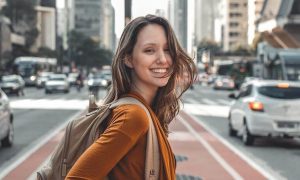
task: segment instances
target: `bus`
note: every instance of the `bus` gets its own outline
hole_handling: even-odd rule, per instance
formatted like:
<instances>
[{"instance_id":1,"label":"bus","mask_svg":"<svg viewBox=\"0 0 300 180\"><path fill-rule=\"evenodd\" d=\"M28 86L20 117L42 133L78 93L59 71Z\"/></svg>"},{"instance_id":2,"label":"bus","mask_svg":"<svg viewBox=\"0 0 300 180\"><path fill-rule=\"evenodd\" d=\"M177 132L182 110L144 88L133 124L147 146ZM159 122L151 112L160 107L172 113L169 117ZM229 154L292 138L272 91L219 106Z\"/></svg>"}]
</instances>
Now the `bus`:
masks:
<instances>
[{"instance_id":1,"label":"bus","mask_svg":"<svg viewBox=\"0 0 300 180\"><path fill-rule=\"evenodd\" d=\"M35 57L19 57L15 59L14 64L14 69L15 73L21 75L25 82L25 85L31 85L29 86L36 85L36 79L39 73L44 71L49 72L51 72L56 71L57 61L57 59L55 58Z\"/></svg>"}]
</instances>

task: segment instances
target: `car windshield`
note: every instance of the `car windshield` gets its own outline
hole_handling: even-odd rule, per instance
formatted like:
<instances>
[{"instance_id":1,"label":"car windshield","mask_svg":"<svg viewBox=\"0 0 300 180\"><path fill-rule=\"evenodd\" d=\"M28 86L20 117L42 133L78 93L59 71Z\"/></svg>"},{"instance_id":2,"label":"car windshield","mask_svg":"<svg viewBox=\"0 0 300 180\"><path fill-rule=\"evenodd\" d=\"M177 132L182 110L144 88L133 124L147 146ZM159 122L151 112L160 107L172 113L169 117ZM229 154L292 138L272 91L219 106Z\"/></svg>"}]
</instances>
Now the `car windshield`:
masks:
<instances>
[{"instance_id":1,"label":"car windshield","mask_svg":"<svg viewBox=\"0 0 300 180\"><path fill-rule=\"evenodd\" d=\"M18 80L16 78L10 77L3 77L2 80L2 82L7 83L18 83Z\"/></svg>"},{"instance_id":2,"label":"car windshield","mask_svg":"<svg viewBox=\"0 0 300 180\"><path fill-rule=\"evenodd\" d=\"M48 80L55 81L63 81L66 80L62 77L52 77Z\"/></svg>"},{"instance_id":3,"label":"car windshield","mask_svg":"<svg viewBox=\"0 0 300 180\"><path fill-rule=\"evenodd\" d=\"M258 88L258 92L263 95L268 97L282 99L299 99L300 97L300 87L295 87L281 88L274 86L263 86Z\"/></svg>"}]
</instances>

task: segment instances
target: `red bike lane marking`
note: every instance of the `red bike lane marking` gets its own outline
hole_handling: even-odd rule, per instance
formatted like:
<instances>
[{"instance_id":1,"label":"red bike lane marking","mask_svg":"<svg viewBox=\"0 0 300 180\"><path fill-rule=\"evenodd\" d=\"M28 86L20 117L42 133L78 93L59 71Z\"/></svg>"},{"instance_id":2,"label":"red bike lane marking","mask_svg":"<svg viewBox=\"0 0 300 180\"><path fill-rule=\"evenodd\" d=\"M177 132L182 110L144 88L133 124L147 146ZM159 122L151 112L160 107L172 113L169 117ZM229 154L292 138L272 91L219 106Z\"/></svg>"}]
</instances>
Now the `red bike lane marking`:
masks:
<instances>
[{"instance_id":1,"label":"red bike lane marking","mask_svg":"<svg viewBox=\"0 0 300 180\"><path fill-rule=\"evenodd\" d=\"M63 131L59 131L61 132L57 134L46 143L33 153L25 160L14 169L7 174L3 179L3 180L22 179L26 179L30 177L38 169L41 164L45 162L45 161L53 151L62 137L63 135Z\"/></svg>"},{"instance_id":2,"label":"red bike lane marking","mask_svg":"<svg viewBox=\"0 0 300 180\"><path fill-rule=\"evenodd\" d=\"M181 174L186 175L197 176L203 179L218 179L231 180L232 178L229 173L227 173L225 169L212 157L202 144L198 142L183 124L176 118L170 125L170 130L171 132L169 136L169 140L172 147L173 151L176 156L182 156L187 157L187 160L177 161L176 173L179 175Z\"/></svg>"},{"instance_id":3,"label":"red bike lane marking","mask_svg":"<svg viewBox=\"0 0 300 180\"><path fill-rule=\"evenodd\" d=\"M217 153L236 171L239 175L245 179L268 179L268 178L256 169L234 152L225 145L212 134L208 132L205 128L195 121L198 121L192 117L185 112L181 110L180 115L186 122L190 124L193 128Z\"/></svg>"}]
</instances>

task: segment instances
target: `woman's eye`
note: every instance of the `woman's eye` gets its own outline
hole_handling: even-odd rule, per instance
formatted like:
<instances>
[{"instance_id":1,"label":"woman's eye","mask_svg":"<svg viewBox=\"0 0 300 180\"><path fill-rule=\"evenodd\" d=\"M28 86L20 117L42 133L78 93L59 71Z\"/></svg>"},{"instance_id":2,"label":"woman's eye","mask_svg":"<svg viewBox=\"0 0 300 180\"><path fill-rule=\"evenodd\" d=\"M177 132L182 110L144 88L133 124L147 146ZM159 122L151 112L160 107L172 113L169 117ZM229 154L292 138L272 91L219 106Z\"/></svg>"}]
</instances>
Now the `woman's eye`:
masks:
<instances>
[{"instance_id":1,"label":"woman's eye","mask_svg":"<svg viewBox=\"0 0 300 180\"><path fill-rule=\"evenodd\" d=\"M167 49L164 49L165 52L169 52L171 50Z\"/></svg>"},{"instance_id":2,"label":"woman's eye","mask_svg":"<svg viewBox=\"0 0 300 180\"><path fill-rule=\"evenodd\" d=\"M153 53L154 51L154 49L146 49L145 52L148 53Z\"/></svg>"}]
</instances>

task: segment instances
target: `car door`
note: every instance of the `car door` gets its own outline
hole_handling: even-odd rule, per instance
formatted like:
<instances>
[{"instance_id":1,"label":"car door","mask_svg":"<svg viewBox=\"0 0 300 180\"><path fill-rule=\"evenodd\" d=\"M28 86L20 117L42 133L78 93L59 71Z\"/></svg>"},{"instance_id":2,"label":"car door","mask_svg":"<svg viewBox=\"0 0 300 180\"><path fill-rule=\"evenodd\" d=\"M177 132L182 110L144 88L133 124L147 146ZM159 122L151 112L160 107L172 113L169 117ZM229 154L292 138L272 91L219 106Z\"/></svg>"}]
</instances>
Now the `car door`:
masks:
<instances>
[{"instance_id":1,"label":"car door","mask_svg":"<svg viewBox=\"0 0 300 180\"><path fill-rule=\"evenodd\" d=\"M5 100L3 96L4 96L4 92L3 94L2 90L0 90L0 139L2 139L6 134L8 127L8 123L6 118L5 117Z\"/></svg>"},{"instance_id":2,"label":"car door","mask_svg":"<svg viewBox=\"0 0 300 180\"><path fill-rule=\"evenodd\" d=\"M245 106L247 106L247 102L245 100L251 93L252 89L252 85L248 85L241 87L240 91L232 108L231 114L232 124L233 128L238 130L243 127L243 122L245 115Z\"/></svg>"}]
</instances>

